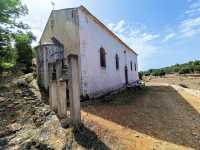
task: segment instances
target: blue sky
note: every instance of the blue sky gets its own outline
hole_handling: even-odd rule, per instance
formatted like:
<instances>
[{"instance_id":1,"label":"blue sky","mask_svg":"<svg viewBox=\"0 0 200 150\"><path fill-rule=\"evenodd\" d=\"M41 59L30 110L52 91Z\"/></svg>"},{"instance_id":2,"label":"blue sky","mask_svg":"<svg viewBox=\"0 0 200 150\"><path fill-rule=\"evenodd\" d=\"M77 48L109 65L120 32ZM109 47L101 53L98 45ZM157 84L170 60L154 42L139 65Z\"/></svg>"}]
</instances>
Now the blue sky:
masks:
<instances>
[{"instance_id":1,"label":"blue sky","mask_svg":"<svg viewBox=\"0 0 200 150\"><path fill-rule=\"evenodd\" d=\"M183 63L192 60L200 59L200 0L116 0L45 0L24 0L23 2L26 4L29 10L29 14L28 16L21 18L32 27L32 32L36 35L39 40L47 20L52 9L51 1L55 2L55 9L58 9L72 7L83 5L105 24L133 49L139 54L139 66L140 70L146 70L152 68L158 68L178 63Z\"/></svg>"}]
</instances>

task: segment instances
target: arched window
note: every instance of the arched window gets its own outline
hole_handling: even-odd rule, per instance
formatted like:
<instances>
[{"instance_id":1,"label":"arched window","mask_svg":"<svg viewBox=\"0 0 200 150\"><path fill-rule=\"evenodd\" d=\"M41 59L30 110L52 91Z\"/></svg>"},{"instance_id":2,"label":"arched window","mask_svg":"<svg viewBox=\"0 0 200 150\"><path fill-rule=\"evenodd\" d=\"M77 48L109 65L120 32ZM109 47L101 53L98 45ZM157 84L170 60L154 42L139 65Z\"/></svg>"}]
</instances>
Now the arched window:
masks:
<instances>
[{"instance_id":1,"label":"arched window","mask_svg":"<svg viewBox=\"0 0 200 150\"><path fill-rule=\"evenodd\" d=\"M130 63L131 72L133 68L132 60Z\"/></svg>"},{"instance_id":2,"label":"arched window","mask_svg":"<svg viewBox=\"0 0 200 150\"><path fill-rule=\"evenodd\" d=\"M116 66L116 70L120 69L119 68L119 58L117 53L115 57Z\"/></svg>"},{"instance_id":3,"label":"arched window","mask_svg":"<svg viewBox=\"0 0 200 150\"><path fill-rule=\"evenodd\" d=\"M137 66L135 62L134 67L135 65L135 72L137 70Z\"/></svg>"},{"instance_id":4,"label":"arched window","mask_svg":"<svg viewBox=\"0 0 200 150\"><path fill-rule=\"evenodd\" d=\"M100 63L101 67L106 67L106 54L104 48L100 48Z\"/></svg>"},{"instance_id":5,"label":"arched window","mask_svg":"<svg viewBox=\"0 0 200 150\"><path fill-rule=\"evenodd\" d=\"M52 80L56 80L57 78L56 68L56 64L54 62L52 66L53 67L52 74Z\"/></svg>"}]
</instances>

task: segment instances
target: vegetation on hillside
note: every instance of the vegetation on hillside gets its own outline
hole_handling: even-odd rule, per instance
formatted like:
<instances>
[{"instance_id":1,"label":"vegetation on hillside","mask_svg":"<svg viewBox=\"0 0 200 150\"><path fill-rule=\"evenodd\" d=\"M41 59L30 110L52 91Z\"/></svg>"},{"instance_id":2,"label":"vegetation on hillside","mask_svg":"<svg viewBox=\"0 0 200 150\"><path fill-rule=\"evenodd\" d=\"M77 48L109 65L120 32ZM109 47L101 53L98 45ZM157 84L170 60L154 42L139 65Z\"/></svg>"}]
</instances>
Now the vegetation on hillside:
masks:
<instances>
[{"instance_id":1,"label":"vegetation on hillside","mask_svg":"<svg viewBox=\"0 0 200 150\"><path fill-rule=\"evenodd\" d=\"M23 62L27 68L28 70L30 66L30 62L32 58L32 50L31 43L33 39L35 39L33 35L29 32L28 33L29 26L20 21L20 17L28 14L28 10L26 6L22 4L21 0L1 0L0 3L0 73L5 70L10 68L14 66L19 62L19 63Z\"/></svg>"},{"instance_id":2,"label":"vegetation on hillside","mask_svg":"<svg viewBox=\"0 0 200 150\"><path fill-rule=\"evenodd\" d=\"M16 60L18 65L19 64L24 64L24 68L25 67L27 71L30 71L32 64L32 60L34 56L34 52L32 47L31 46L32 41L35 40L35 36L30 32L29 32L25 34L22 33L17 35L16 34L15 40L16 44L15 42L15 46L17 53Z\"/></svg>"},{"instance_id":3,"label":"vegetation on hillside","mask_svg":"<svg viewBox=\"0 0 200 150\"><path fill-rule=\"evenodd\" d=\"M187 63L182 64L178 64L163 68L157 69L151 69L147 71L142 71L139 73L140 79L143 75L147 76L151 75L156 76L164 76L166 74L176 73L183 74L196 73L200 73L200 61L198 60L194 61L191 61Z\"/></svg>"}]
</instances>

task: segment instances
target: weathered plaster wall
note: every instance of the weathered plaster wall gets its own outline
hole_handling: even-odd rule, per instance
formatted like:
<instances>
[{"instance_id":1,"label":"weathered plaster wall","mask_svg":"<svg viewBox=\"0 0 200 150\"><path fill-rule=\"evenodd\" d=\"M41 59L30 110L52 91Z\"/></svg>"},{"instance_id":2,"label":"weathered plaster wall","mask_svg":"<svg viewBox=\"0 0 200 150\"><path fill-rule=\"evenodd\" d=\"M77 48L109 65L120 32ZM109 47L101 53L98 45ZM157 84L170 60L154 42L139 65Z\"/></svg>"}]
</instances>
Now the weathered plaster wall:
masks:
<instances>
[{"instance_id":1,"label":"weathered plaster wall","mask_svg":"<svg viewBox=\"0 0 200 150\"><path fill-rule=\"evenodd\" d=\"M52 11L40 41L40 44L52 43L51 38L54 37L64 44L64 49L65 59L70 54L78 55L78 63L80 68L81 90L81 95L89 94L91 96L97 96L106 92L117 89L125 85L125 77L124 68L126 64L128 68L128 72L129 82L133 82L138 80L138 70L135 71L134 66L135 62L137 66L137 55L121 43L115 38L107 31L99 25L93 17L86 15L81 8L74 8L68 9L58 10ZM99 50L102 46L106 51L106 68L101 68L100 63ZM119 58L119 70L116 70L115 55L118 54ZM133 64L133 69L131 72L130 64L131 60ZM123 52L126 51L126 54Z\"/></svg>"},{"instance_id":2,"label":"weathered plaster wall","mask_svg":"<svg viewBox=\"0 0 200 150\"><path fill-rule=\"evenodd\" d=\"M54 37L58 39L63 45L64 43L65 57L67 57L69 53L70 54L79 54L79 45L80 47L79 40L79 26L78 13L78 9L76 8L70 8L72 9L53 10L49 18L43 33L41 38L40 40L40 44L52 43L51 38Z\"/></svg>"},{"instance_id":3,"label":"weathered plaster wall","mask_svg":"<svg viewBox=\"0 0 200 150\"><path fill-rule=\"evenodd\" d=\"M102 94L111 90L117 89L121 87L125 84L125 77L124 68L126 64L128 68L128 76L129 82L133 82L138 80L138 70L135 71L134 67L134 63L138 64L137 63L137 55L131 51L117 40L103 28L98 24L94 21L92 17L88 17L80 8L79 10L80 38L81 70L81 88L83 95L88 94L91 96L96 96ZM104 48L106 52L106 68L102 68L100 65L100 59L99 52L100 46ZM119 70L116 70L115 55L118 54L119 58ZM130 61L134 62L133 63L133 70L131 71L130 65ZM126 51L126 54L123 52Z\"/></svg>"},{"instance_id":4,"label":"weathered plaster wall","mask_svg":"<svg viewBox=\"0 0 200 150\"><path fill-rule=\"evenodd\" d=\"M61 42L64 46L64 56L65 60L67 60L68 55L78 55L78 57L80 53L79 34L79 27L78 8L68 8L70 9L54 10L53 10L48 20L40 40L40 45L53 44L51 39L54 37ZM48 85L49 80L48 79L51 73L51 72L48 71L48 64L47 64L41 69L46 70L44 74L43 72L44 80L42 83L44 83L46 89L47 89L49 84ZM68 61L63 61L65 62L66 65ZM43 64L45 62L46 62L44 58Z\"/></svg>"}]
</instances>

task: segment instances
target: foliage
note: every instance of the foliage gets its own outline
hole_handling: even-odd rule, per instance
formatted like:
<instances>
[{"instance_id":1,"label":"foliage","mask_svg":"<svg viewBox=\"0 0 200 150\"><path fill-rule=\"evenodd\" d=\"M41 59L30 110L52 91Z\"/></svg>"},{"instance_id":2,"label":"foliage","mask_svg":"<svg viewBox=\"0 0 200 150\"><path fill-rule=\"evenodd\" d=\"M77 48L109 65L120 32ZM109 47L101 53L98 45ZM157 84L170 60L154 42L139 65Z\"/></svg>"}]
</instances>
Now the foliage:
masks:
<instances>
[{"instance_id":1,"label":"foliage","mask_svg":"<svg viewBox=\"0 0 200 150\"><path fill-rule=\"evenodd\" d=\"M35 38L31 32L30 32L26 34L19 34L15 37L15 41L16 41L15 45L17 52L17 63L24 64L27 69L29 69L30 68L32 64L32 60L33 56L34 55L33 50L31 46L32 41L36 39Z\"/></svg>"},{"instance_id":2,"label":"foliage","mask_svg":"<svg viewBox=\"0 0 200 150\"><path fill-rule=\"evenodd\" d=\"M172 66L159 69L151 69L147 71L140 72L141 76L145 75L146 76L152 75L155 76L164 76L165 74L176 73L182 74L195 73L200 73L200 61L198 60L194 61L191 61L187 63L181 64L172 65Z\"/></svg>"},{"instance_id":3,"label":"foliage","mask_svg":"<svg viewBox=\"0 0 200 150\"><path fill-rule=\"evenodd\" d=\"M29 27L21 22L17 21L16 21L19 17L27 14L28 12L28 10L26 6L22 5L21 0L1 0L0 3L0 19L1 29L0 31L4 33L8 33L9 31L13 32L9 29L12 29L16 27L19 28L24 28L22 29Z\"/></svg>"},{"instance_id":4,"label":"foliage","mask_svg":"<svg viewBox=\"0 0 200 150\"><path fill-rule=\"evenodd\" d=\"M165 71L161 69L155 69L157 70L153 70L151 74L154 76L161 76L159 77L165 76Z\"/></svg>"},{"instance_id":5,"label":"foliage","mask_svg":"<svg viewBox=\"0 0 200 150\"><path fill-rule=\"evenodd\" d=\"M16 54L16 50L15 49L10 46L12 45L7 45L9 46L2 48L1 46L0 49L0 73L4 70L11 68L15 63Z\"/></svg>"},{"instance_id":6,"label":"foliage","mask_svg":"<svg viewBox=\"0 0 200 150\"><path fill-rule=\"evenodd\" d=\"M192 73L193 72L191 68L187 67L184 67L179 70L179 74L185 74Z\"/></svg>"},{"instance_id":7,"label":"foliage","mask_svg":"<svg viewBox=\"0 0 200 150\"><path fill-rule=\"evenodd\" d=\"M139 79L142 80L143 72L139 72Z\"/></svg>"},{"instance_id":8,"label":"foliage","mask_svg":"<svg viewBox=\"0 0 200 150\"><path fill-rule=\"evenodd\" d=\"M22 43L22 39L19 39L18 35L25 33L26 29L29 29L28 25L27 25L20 21L19 20L20 17L28 14L28 10L26 6L22 4L22 0L0 0L0 72L4 71L3 70L3 69L7 69L15 65L17 55L16 54L16 49L11 46L14 44L10 44L15 42L15 38L16 39L18 43L25 44L23 43ZM28 48L28 50L26 51L31 51L29 50L33 48L30 47L30 40L24 40L27 45L24 45L23 48ZM31 54L29 52L27 58L31 58ZM21 44L15 44L18 45L18 51L19 49L19 45Z\"/></svg>"}]
</instances>

